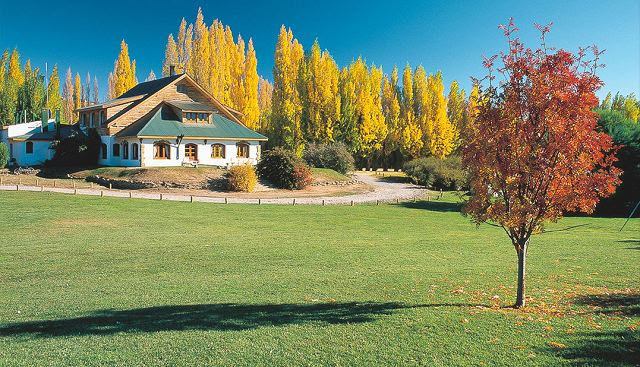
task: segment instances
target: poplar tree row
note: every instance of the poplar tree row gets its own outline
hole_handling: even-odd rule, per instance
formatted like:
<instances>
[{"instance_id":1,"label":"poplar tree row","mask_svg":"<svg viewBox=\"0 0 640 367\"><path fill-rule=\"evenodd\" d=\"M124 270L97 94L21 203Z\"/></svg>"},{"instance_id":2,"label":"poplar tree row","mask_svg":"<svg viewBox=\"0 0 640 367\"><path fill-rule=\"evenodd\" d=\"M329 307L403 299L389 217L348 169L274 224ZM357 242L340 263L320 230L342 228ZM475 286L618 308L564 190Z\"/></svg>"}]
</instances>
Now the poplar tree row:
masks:
<instances>
[{"instance_id":1,"label":"poplar tree row","mask_svg":"<svg viewBox=\"0 0 640 367\"><path fill-rule=\"evenodd\" d=\"M93 82L90 73L87 73L86 78L83 84L79 73L76 73L73 79L71 69L69 66L66 73L65 82L63 87L62 96L63 106L62 111L65 121L72 122L76 122L78 119L78 114L74 111L79 108L98 103L99 101L99 90L97 77L93 77Z\"/></svg>"},{"instance_id":2,"label":"poplar tree row","mask_svg":"<svg viewBox=\"0 0 640 367\"><path fill-rule=\"evenodd\" d=\"M327 50L321 51L317 40L306 54L302 45L293 35L291 30L282 25L276 46L271 110L263 130L270 136L270 144L284 146L300 155L306 143L326 143L336 141L343 141L356 157L368 165L374 162L385 164L430 155L442 159L454 152L460 145L462 131L473 115L477 101L478 91L474 87L468 99L456 81L452 82L446 95L440 71L429 76L421 65L413 70L408 64L404 69L401 82L397 66L389 75L384 73L383 69L374 65L369 66L361 57L340 69Z\"/></svg>"},{"instance_id":3,"label":"poplar tree row","mask_svg":"<svg viewBox=\"0 0 640 367\"><path fill-rule=\"evenodd\" d=\"M259 88L260 80L257 71L257 59L252 39L248 40L245 51L245 42L240 34L235 38L229 26L224 26L217 18L209 27L205 23L201 9L199 9L194 23L188 25L183 17L177 33L177 40L171 33L168 37L163 66L163 76L169 76L170 66L175 66L177 74L185 72L192 76L197 83L202 86L222 103L244 114L243 120L248 127L254 129L260 129Z\"/></svg>"},{"instance_id":4,"label":"poplar tree row","mask_svg":"<svg viewBox=\"0 0 640 367\"><path fill-rule=\"evenodd\" d=\"M19 50L15 49L11 52L5 49L0 60L0 125L40 120L42 109L47 108L53 113L62 107L62 99L60 93L60 83L57 64L54 66L49 77L48 90L48 103L47 99L47 91L45 91L45 77L39 68L33 68L29 59L21 66ZM71 122L62 116L63 122Z\"/></svg>"}]
</instances>

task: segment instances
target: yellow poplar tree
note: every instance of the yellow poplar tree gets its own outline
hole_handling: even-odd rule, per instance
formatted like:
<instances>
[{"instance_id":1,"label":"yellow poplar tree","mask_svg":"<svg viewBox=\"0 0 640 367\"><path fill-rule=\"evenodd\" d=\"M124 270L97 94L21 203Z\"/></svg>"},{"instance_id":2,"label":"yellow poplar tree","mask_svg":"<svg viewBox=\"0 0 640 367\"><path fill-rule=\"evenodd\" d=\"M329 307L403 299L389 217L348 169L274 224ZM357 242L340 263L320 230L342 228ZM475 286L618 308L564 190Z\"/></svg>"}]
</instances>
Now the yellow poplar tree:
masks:
<instances>
[{"instance_id":1,"label":"yellow poplar tree","mask_svg":"<svg viewBox=\"0 0 640 367\"><path fill-rule=\"evenodd\" d=\"M183 72L193 76L193 32L194 34L193 28L193 24L189 24L186 32L183 55L184 59L184 67Z\"/></svg>"},{"instance_id":2,"label":"yellow poplar tree","mask_svg":"<svg viewBox=\"0 0 640 367\"><path fill-rule=\"evenodd\" d=\"M63 110L64 116L66 121L74 121L75 117L74 108L75 108L73 80L71 70L72 69L68 68L65 78L65 83L64 85L62 99L63 97Z\"/></svg>"},{"instance_id":3,"label":"yellow poplar tree","mask_svg":"<svg viewBox=\"0 0 640 367\"><path fill-rule=\"evenodd\" d=\"M454 147L454 129L447 116L447 109L441 73L439 71L433 79L433 83L429 83L433 109L430 123L432 127L431 133L429 137L429 149L431 154L436 158L443 159L453 151Z\"/></svg>"},{"instance_id":4,"label":"yellow poplar tree","mask_svg":"<svg viewBox=\"0 0 640 367\"><path fill-rule=\"evenodd\" d=\"M60 81L58 71L58 67L56 63L53 68L50 76L48 85L47 89L48 93L48 103L47 107L51 112L51 116L55 118L55 112L60 109L61 115L61 119L65 118L64 117L62 109L62 98L60 94Z\"/></svg>"},{"instance_id":5,"label":"yellow poplar tree","mask_svg":"<svg viewBox=\"0 0 640 367\"><path fill-rule=\"evenodd\" d=\"M9 59L8 78L16 83L17 87L22 86L25 80L24 74L20 64L20 56L17 48L14 48Z\"/></svg>"},{"instance_id":6,"label":"yellow poplar tree","mask_svg":"<svg viewBox=\"0 0 640 367\"><path fill-rule=\"evenodd\" d=\"M396 66L394 66L390 79L386 74L383 79L382 96L382 107L387 126L388 134L385 140L383 150L385 157L389 156L401 146L402 136L402 129L400 116L401 112L400 101L398 87L398 70Z\"/></svg>"},{"instance_id":7,"label":"yellow poplar tree","mask_svg":"<svg viewBox=\"0 0 640 367\"><path fill-rule=\"evenodd\" d=\"M432 133L433 127L433 119L434 113L432 109L433 105L433 99L429 90L431 78L428 78L425 70L422 65L421 65L416 68L413 78L414 103L413 108L416 121L422 140L422 150L418 153L422 156L424 148L429 146L429 139Z\"/></svg>"},{"instance_id":8,"label":"yellow poplar tree","mask_svg":"<svg viewBox=\"0 0 640 367\"><path fill-rule=\"evenodd\" d=\"M282 24L276 45L273 74L274 82L272 108L272 121L273 141L275 145L280 145L292 150L297 154L301 155L304 145L301 127L301 116L302 108L297 86L297 81L300 64L304 55L303 47L293 36L291 29L287 30Z\"/></svg>"},{"instance_id":9,"label":"yellow poplar tree","mask_svg":"<svg viewBox=\"0 0 640 367\"><path fill-rule=\"evenodd\" d=\"M124 40L122 40L120 53L115 63L113 75L113 96L117 97L133 87L136 83L135 70L135 61L131 62L129 57L128 46Z\"/></svg>"},{"instance_id":10,"label":"yellow poplar tree","mask_svg":"<svg viewBox=\"0 0 640 367\"><path fill-rule=\"evenodd\" d=\"M352 110L347 118L354 120L346 127L355 131L351 132L343 132L351 141L347 140L353 151L359 156L367 160L367 166L370 166L374 155L380 151L387 134L387 128L382 111L381 89L383 70L372 65L370 71L363 59L359 58L351 64L346 72L341 73L341 78L347 79L341 82L345 101L345 107Z\"/></svg>"},{"instance_id":11,"label":"yellow poplar tree","mask_svg":"<svg viewBox=\"0 0 640 367\"><path fill-rule=\"evenodd\" d=\"M338 90L339 68L327 50L321 53L319 43L315 40L305 64L301 69L305 74L299 76L299 91L302 97L304 132L307 141L318 143L327 143L334 140L334 128L340 116L340 97Z\"/></svg>"},{"instance_id":12,"label":"yellow poplar tree","mask_svg":"<svg viewBox=\"0 0 640 367\"><path fill-rule=\"evenodd\" d=\"M176 73L184 73L186 70L186 64L189 57L186 53L186 42L187 32L186 34L187 24L185 18L182 18L179 27L177 37L177 48L176 52L177 54L177 58Z\"/></svg>"},{"instance_id":13,"label":"yellow poplar tree","mask_svg":"<svg viewBox=\"0 0 640 367\"><path fill-rule=\"evenodd\" d=\"M73 97L74 103L74 109L77 109L82 107L82 93L81 78L79 74L80 73L76 73L74 80L74 99Z\"/></svg>"},{"instance_id":14,"label":"yellow poplar tree","mask_svg":"<svg viewBox=\"0 0 640 367\"><path fill-rule=\"evenodd\" d=\"M257 129L260 115L260 110L258 96L259 79L257 71L257 58L252 39L250 37L248 44L247 57L246 55L244 74L244 80L245 100L241 111L244 115L244 121L247 126L252 129Z\"/></svg>"},{"instance_id":15,"label":"yellow poplar tree","mask_svg":"<svg viewBox=\"0 0 640 367\"><path fill-rule=\"evenodd\" d=\"M424 144L422 131L415 117L414 106L414 98L413 87L414 83L411 68L408 63L403 72L403 77L402 82L403 86L401 116L402 121L403 119L402 142L402 147L404 152L411 157L415 158L419 156Z\"/></svg>"},{"instance_id":16,"label":"yellow poplar tree","mask_svg":"<svg viewBox=\"0 0 640 367\"><path fill-rule=\"evenodd\" d=\"M192 76L197 83L206 87L210 81L210 48L208 27L204 24L204 17L200 7L198 11L195 24L195 31L193 45L193 56L191 59Z\"/></svg>"},{"instance_id":17,"label":"yellow poplar tree","mask_svg":"<svg viewBox=\"0 0 640 367\"><path fill-rule=\"evenodd\" d=\"M269 130L269 122L271 118L272 103L273 91L273 87L269 81L259 76L258 89L258 99L259 109L260 113L259 124L257 128L259 131L266 132Z\"/></svg>"},{"instance_id":18,"label":"yellow poplar tree","mask_svg":"<svg viewBox=\"0 0 640 367\"><path fill-rule=\"evenodd\" d=\"M461 132L464 128L465 112L465 90L459 90L458 82L454 80L451 84L447 102L447 115L453 128L454 134L453 140L454 142L454 149L460 145Z\"/></svg>"},{"instance_id":19,"label":"yellow poplar tree","mask_svg":"<svg viewBox=\"0 0 640 367\"><path fill-rule=\"evenodd\" d=\"M162 76L169 76L170 72L170 66L174 66L177 72L179 66L178 63L178 52L176 43L172 33L168 37L167 43L165 51L165 58L163 63Z\"/></svg>"},{"instance_id":20,"label":"yellow poplar tree","mask_svg":"<svg viewBox=\"0 0 640 367\"><path fill-rule=\"evenodd\" d=\"M238 35L238 40L236 45L232 40L230 44L232 46L230 50L230 70L231 84L230 95L232 103L231 102L231 107L239 111L244 111L245 93L243 76L245 69L245 45L244 41L240 35Z\"/></svg>"}]
</instances>

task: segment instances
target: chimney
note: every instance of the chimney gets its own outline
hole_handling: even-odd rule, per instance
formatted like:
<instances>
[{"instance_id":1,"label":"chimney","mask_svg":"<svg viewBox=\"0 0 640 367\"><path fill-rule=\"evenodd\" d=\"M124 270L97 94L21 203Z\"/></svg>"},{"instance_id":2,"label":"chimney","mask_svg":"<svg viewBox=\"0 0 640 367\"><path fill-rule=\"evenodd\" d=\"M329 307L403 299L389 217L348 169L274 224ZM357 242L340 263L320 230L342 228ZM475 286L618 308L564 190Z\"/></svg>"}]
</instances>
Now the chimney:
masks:
<instances>
[{"instance_id":1,"label":"chimney","mask_svg":"<svg viewBox=\"0 0 640 367\"><path fill-rule=\"evenodd\" d=\"M169 68L169 76L174 76L176 74L175 71L175 65L170 65Z\"/></svg>"}]
</instances>

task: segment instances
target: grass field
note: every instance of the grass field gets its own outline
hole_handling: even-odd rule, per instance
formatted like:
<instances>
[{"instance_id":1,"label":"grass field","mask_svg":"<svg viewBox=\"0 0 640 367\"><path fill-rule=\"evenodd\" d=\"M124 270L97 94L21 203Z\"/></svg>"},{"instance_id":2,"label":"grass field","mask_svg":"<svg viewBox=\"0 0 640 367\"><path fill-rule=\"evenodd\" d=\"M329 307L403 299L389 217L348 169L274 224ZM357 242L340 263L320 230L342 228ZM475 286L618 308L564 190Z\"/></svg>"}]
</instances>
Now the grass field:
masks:
<instances>
[{"instance_id":1,"label":"grass field","mask_svg":"<svg viewBox=\"0 0 640 367\"><path fill-rule=\"evenodd\" d=\"M374 206L312 206L224 205L87 197L42 193L0 192L0 365L250 365L635 365L640 363L640 220L634 218L621 233L622 219L566 218L533 239L528 259L528 308L519 312L506 307L515 299L516 257L502 230L487 225L477 228L459 214L454 203L441 201Z\"/></svg>"}]
</instances>

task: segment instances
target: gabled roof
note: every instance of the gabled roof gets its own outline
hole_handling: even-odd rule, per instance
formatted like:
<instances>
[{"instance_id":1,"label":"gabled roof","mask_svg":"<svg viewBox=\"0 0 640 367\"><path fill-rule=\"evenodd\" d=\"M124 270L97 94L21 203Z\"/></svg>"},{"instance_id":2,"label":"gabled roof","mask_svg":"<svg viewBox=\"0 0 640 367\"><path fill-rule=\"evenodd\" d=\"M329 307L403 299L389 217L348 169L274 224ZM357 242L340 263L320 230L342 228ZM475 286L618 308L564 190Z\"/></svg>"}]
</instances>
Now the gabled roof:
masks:
<instances>
[{"instance_id":1,"label":"gabled roof","mask_svg":"<svg viewBox=\"0 0 640 367\"><path fill-rule=\"evenodd\" d=\"M105 108L112 107L127 103L136 101L141 99L145 97L145 95L138 95L140 96L135 96L124 98L120 98L108 101L98 104L91 105L79 108L74 111L85 111Z\"/></svg>"},{"instance_id":2,"label":"gabled roof","mask_svg":"<svg viewBox=\"0 0 640 367\"><path fill-rule=\"evenodd\" d=\"M174 81L180 78L184 74L178 74L166 77L154 80L141 83L138 84L121 95L116 98L118 99L127 98L137 96L150 95L155 93L159 91L166 86L170 84Z\"/></svg>"},{"instance_id":3,"label":"gabled roof","mask_svg":"<svg viewBox=\"0 0 640 367\"><path fill-rule=\"evenodd\" d=\"M161 103L160 105L136 122L117 133L116 137L164 137L169 138L181 136L188 138L200 138L246 140L267 140L266 137L217 113L212 114L213 121L211 124L195 123L183 123L180 117L178 117L168 103Z\"/></svg>"}]
</instances>

